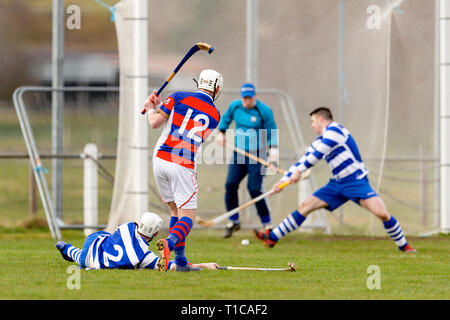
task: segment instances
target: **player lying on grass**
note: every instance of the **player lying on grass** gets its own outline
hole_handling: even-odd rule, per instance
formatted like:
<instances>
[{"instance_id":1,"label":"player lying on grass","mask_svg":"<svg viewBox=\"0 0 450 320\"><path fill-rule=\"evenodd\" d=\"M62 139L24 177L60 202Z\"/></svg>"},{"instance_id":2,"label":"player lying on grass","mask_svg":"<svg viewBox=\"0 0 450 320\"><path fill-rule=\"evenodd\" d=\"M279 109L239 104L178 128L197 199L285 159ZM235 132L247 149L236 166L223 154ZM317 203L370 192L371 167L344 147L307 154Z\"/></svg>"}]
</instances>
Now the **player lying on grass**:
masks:
<instances>
[{"instance_id":1,"label":"player lying on grass","mask_svg":"<svg viewBox=\"0 0 450 320\"><path fill-rule=\"evenodd\" d=\"M393 239L400 250L406 252L415 252L416 250L410 247L397 220L388 212L382 200L369 184L368 172L362 160L356 143L350 132L341 125L333 121L333 117L329 108L320 107L310 113L311 119L311 127L319 137L310 145L305 154L295 165L291 166L288 172L273 188L274 194L283 191L278 187L285 182L296 183L301 179L301 174L324 158L328 163L333 175L328 184L318 190L304 202L300 204L299 208L288 216L275 228L271 230L253 230L256 237L263 241L266 247L273 248L277 241L299 227L311 212L323 208L333 211L349 200L353 201L369 211L381 220L389 236Z\"/></svg>"},{"instance_id":2,"label":"player lying on grass","mask_svg":"<svg viewBox=\"0 0 450 320\"><path fill-rule=\"evenodd\" d=\"M197 207L197 192L198 188L196 166L196 154L211 133L218 125L220 118L220 114L214 103L221 93L223 85L223 76L214 70L203 70L199 76L197 92L176 92L171 95L161 104L161 98L154 92L149 96L145 104L145 110L149 110L148 115L149 125L154 129L164 126L163 130L154 150L153 161L153 170L157 186L162 199L169 207L171 214L171 218L169 227L170 233L166 239L160 239L157 244L160 257L158 264L158 270L167 271L171 251L174 251L177 270L194 271L201 270L188 264L185 254L185 247L186 239L192 229Z\"/></svg>"},{"instance_id":3,"label":"player lying on grass","mask_svg":"<svg viewBox=\"0 0 450 320\"><path fill-rule=\"evenodd\" d=\"M157 263L159 259L157 255L149 250L149 242L158 235L162 227L162 221L160 217L153 213L147 212L142 215L139 224L131 222L120 225L113 234L103 231L95 232L87 237L82 249L79 249L70 244L60 241L55 245L65 260L72 262L76 262L82 269L156 269ZM201 269L216 269L218 265L215 263L199 263L191 266ZM177 270L176 265L173 261L169 261L169 265L168 270L177 271L184 271L182 270Z\"/></svg>"}]
</instances>

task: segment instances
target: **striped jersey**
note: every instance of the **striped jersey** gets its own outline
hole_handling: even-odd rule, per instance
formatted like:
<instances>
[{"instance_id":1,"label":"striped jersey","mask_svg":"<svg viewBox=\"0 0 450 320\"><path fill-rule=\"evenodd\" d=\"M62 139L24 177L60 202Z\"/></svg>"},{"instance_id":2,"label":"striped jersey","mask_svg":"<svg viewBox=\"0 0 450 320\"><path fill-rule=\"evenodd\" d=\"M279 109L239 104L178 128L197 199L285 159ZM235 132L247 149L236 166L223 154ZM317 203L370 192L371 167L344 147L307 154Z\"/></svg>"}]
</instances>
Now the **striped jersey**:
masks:
<instances>
[{"instance_id":1,"label":"striped jersey","mask_svg":"<svg viewBox=\"0 0 450 320\"><path fill-rule=\"evenodd\" d=\"M359 152L356 142L348 130L341 125L335 122L331 122L325 129L321 135L309 146L304 156L295 164L290 168L288 172L282 179L287 181L294 171L299 169L302 173L316 164L324 157L330 167L332 174L332 179L339 181L343 179L348 180L354 179L358 180L363 178L368 175L368 170L366 169Z\"/></svg>"},{"instance_id":2,"label":"striped jersey","mask_svg":"<svg viewBox=\"0 0 450 320\"><path fill-rule=\"evenodd\" d=\"M90 246L86 259L89 259L87 265L93 269L104 269L108 268L129 269L155 269L156 263L158 259L157 255L148 249L149 245L145 240L138 232L136 223L131 222L120 225L113 234L104 234L95 239Z\"/></svg>"},{"instance_id":3,"label":"striped jersey","mask_svg":"<svg viewBox=\"0 0 450 320\"><path fill-rule=\"evenodd\" d=\"M183 166L195 170L195 156L203 142L207 139L213 130L217 127L220 120L220 113L213 103L212 97L208 94L201 91L195 93L187 92L176 92L168 97L157 112L169 118L155 148L155 156L167 161L176 163Z\"/></svg>"}]
</instances>

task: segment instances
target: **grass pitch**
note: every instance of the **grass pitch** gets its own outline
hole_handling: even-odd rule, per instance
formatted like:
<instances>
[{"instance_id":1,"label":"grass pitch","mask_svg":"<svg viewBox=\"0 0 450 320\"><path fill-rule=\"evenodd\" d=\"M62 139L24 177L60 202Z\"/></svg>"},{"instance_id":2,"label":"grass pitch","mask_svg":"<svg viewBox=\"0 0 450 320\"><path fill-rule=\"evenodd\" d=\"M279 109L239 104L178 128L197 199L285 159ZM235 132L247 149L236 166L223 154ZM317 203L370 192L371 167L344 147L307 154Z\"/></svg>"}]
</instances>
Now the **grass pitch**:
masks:
<instances>
[{"instance_id":1,"label":"grass pitch","mask_svg":"<svg viewBox=\"0 0 450 320\"><path fill-rule=\"evenodd\" d=\"M297 264L298 272L214 271L204 270L200 272L183 273L125 270L82 270L80 276L80 289L69 289L67 283L69 278L68 267L74 264L62 259L46 229L29 230L19 229L0 229L0 299L139 299L202 300L279 299L288 300L311 299L450 299L450 272L449 237L441 236L430 238L410 238L410 243L419 250L417 254L405 254L398 251L394 244L388 237L378 238L312 236L295 233L280 241L274 249L267 249L246 230L239 231L234 238L225 240L220 237L222 231L194 229L188 239L187 256L191 262L216 262L224 266L286 267L287 262L293 261ZM368 268L373 265L379 266L381 288L370 290L367 286L367 280L374 273L368 273ZM63 231L63 239L80 248L84 241L83 233L76 231ZM250 238L250 245L243 247L240 243L243 238ZM155 242L151 242L150 248L156 251Z\"/></svg>"}]
</instances>

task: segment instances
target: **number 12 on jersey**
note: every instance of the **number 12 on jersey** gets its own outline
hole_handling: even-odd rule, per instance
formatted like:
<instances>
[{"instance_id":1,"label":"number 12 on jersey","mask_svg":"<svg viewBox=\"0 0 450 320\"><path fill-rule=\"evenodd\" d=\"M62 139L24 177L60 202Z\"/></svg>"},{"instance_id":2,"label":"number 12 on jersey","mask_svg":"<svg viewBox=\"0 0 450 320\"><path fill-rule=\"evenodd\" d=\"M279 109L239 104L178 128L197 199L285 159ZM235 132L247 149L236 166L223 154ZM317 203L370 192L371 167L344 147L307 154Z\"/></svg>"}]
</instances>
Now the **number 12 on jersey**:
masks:
<instances>
[{"instance_id":1,"label":"number 12 on jersey","mask_svg":"<svg viewBox=\"0 0 450 320\"><path fill-rule=\"evenodd\" d=\"M207 115L203 114L198 114L193 118L194 123L201 123L201 120L203 120L204 124L200 126L195 126L195 125L188 131L187 136L189 138L201 144L202 140L202 139L201 135L196 135L197 132L202 132L208 128L209 126L209 118ZM186 113L186 114L178 131L179 135L183 135L186 129L188 123L191 118L193 111L193 109L189 108Z\"/></svg>"}]
</instances>

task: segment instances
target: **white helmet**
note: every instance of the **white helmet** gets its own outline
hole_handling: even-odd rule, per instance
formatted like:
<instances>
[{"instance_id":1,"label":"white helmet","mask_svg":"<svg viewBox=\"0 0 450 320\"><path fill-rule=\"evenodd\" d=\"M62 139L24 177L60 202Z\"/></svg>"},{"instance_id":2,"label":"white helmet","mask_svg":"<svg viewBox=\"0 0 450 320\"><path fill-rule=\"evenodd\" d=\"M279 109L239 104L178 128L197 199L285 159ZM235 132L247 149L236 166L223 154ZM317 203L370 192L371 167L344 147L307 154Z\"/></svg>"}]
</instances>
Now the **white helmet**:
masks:
<instances>
[{"instance_id":1,"label":"white helmet","mask_svg":"<svg viewBox=\"0 0 450 320\"><path fill-rule=\"evenodd\" d=\"M211 92L213 92L213 100L215 101L219 96L222 91L223 87L223 77L221 74L214 70L206 69L208 70L203 70L200 74L198 84L198 88L201 89L207 90ZM220 89L216 92L217 87L218 88Z\"/></svg>"},{"instance_id":2,"label":"white helmet","mask_svg":"<svg viewBox=\"0 0 450 320\"><path fill-rule=\"evenodd\" d=\"M148 237L152 238L157 235L157 234L162 228L162 220L157 214L149 212L145 212L141 217L140 221L138 225L138 232Z\"/></svg>"}]
</instances>

